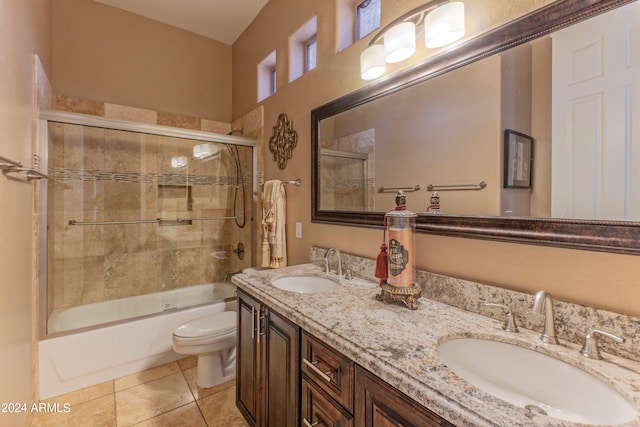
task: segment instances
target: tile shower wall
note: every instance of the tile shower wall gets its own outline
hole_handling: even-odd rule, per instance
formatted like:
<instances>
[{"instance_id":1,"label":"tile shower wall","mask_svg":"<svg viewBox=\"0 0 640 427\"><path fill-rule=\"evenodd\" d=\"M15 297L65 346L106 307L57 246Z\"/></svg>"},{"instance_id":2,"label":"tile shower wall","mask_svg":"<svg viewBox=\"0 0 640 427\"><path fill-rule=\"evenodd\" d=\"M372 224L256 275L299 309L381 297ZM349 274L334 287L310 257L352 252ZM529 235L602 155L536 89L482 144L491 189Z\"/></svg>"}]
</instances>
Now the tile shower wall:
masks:
<instances>
[{"instance_id":1,"label":"tile shower wall","mask_svg":"<svg viewBox=\"0 0 640 427\"><path fill-rule=\"evenodd\" d=\"M374 191L375 175L375 129L369 129L357 133L335 139L322 139L321 144L321 166L320 188L322 205L320 209L333 210L353 210L358 211L375 209L375 195ZM330 134L334 131L323 128L320 132ZM355 157L351 155L360 155L363 157ZM327 127L326 123L322 125Z\"/></svg>"},{"instance_id":2,"label":"tile shower wall","mask_svg":"<svg viewBox=\"0 0 640 427\"><path fill-rule=\"evenodd\" d=\"M222 150L220 158L204 161L192 158L192 148L198 141L58 123L49 123L49 195L48 208L49 272L48 283L49 311L106 300L121 298L222 280L224 275L250 265L251 229L252 150L248 147L238 147L245 193L238 187L237 213L246 212L246 226L241 229L231 220L195 221L190 225L161 226L157 224L69 225L69 220L88 222L143 220L232 216L236 178L236 165L227 148ZM198 124L204 130L223 132L231 127L222 123L153 112L98 102L57 97L58 109L115 117L149 123L155 121L192 128ZM172 169L171 158L182 155L189 159L188 167L181 169ZM232 251L240 241L247 247L247 256L241 262Z\"/></svg>"}]
</instances>

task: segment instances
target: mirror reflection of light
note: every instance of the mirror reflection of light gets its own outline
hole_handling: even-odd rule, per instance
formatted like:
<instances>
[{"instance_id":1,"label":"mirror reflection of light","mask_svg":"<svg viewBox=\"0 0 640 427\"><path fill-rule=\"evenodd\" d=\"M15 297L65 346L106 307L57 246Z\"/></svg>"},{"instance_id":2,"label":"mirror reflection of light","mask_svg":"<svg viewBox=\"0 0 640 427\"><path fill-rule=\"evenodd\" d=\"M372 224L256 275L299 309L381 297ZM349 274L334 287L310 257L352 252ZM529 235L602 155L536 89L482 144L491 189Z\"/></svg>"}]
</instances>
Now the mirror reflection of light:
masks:
<instances>
[{"instance_id":1,"label":"mirror reflection of light","mask_svg":"<svg viewBox=\"0 0 640 427\"><path fill-rule=\"evenodd\" d=\"M176 169L182 168L187 166L188 160L186 156L177 156L171 158L171 166Z\"/></svg>"},{"instance_id":2,"label":"mirror reflection of light","mask_svg":"<svg viewBox=\"0 0 640 427\"><path fill-rule=\"evenodd\" d=\"M204 142L193 147L193 154L194 158L201 159L219 158L221 154L222 146L214 143Z\"/></svg>"},{"instance_id":3,"label":"mirror reflection of light","mask_svg":"<svg viewBox=\"0 0 640 427\"><path fill-rule=\"evenodd\" d=\"M454 42L462 38L465 33L465 24L464 3L460 2L453 2L440 6L427 15L425 19L425 46L428 48L436 48L444 46Z\"/></svg>"}]
</instances>

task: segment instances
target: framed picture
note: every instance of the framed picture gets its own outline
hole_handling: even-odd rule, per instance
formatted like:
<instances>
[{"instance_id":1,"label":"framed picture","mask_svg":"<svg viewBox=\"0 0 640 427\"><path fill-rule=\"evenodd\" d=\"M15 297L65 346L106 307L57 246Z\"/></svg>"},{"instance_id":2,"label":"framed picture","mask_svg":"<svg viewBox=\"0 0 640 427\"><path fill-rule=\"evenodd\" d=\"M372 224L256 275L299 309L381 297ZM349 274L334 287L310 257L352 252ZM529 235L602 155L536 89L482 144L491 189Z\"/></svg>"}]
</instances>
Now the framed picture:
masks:
<instances>
[{"instance_id":1,"label":"framed picture","mask_svg":"<svg viewBox=\"0 0 640 427\"><path fill-rule=\"evenodd\" d=\"M504 188L531 188L532 182L533 154L533 138L517 131L506 129L504 140Z\"/></svg>"}]
</instances>

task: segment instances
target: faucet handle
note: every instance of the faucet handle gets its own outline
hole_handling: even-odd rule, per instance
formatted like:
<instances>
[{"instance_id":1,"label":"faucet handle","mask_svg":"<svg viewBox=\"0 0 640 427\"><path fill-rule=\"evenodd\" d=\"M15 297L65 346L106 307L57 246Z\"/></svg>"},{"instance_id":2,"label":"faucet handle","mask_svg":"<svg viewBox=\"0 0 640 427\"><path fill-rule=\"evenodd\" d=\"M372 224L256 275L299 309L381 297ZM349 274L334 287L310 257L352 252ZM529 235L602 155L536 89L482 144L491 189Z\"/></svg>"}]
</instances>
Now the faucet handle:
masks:
<instances>
[{"instance_id":1,"label":"faucet handle","mask_svg":"<svg viewBox=\"0 0 640 427\"><path fill-rule=\"evenodd\" d=\"M502 327L505 331L510 332L515 332L513 333L519 332L515 317L514 312L509 306L503 304L493 303L485 303L485 306L492 307L497 307L505 309L507 311L506 316L504 323Z\"/></svg>"},{"instance_id":2,"label":"faucet handle","mask_svg":"<svg viewBox=\"0 0 640 427\"><path fill-rule=\"evenodd\" d=\"M585 342L580 352L580 354L584 357L592 359L602 359L598 345L597 335L602 335L610 338L619 343L624 343L625 339L605 331L593 329L586 334L585 338Z\"/></svg>"}]
</instances>

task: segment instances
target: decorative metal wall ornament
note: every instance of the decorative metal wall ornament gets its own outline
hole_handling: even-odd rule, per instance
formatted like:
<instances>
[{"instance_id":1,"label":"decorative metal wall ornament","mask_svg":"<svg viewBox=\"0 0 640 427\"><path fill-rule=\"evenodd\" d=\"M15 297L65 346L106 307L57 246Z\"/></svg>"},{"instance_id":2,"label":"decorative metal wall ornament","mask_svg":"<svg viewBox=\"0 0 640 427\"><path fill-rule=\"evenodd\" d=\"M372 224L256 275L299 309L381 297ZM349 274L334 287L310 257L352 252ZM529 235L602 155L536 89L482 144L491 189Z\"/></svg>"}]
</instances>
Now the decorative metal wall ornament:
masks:
<instances>
[{"instance_id":1,"label":"decorative metal wall ornament","mask_svg":"<svg viewBox=\"0 0 640 427\"><path fill-rule=\"evenodd\" d=\"M298 138L297 133L293 128L292 122L285 113L281 113L278 118L277 125L273 127L273 133L269 141L269 149L273 154L273 160L276 161L280 169L285 169L288 159L292 159L292 150L296 147Z\"/></svg>"}]
</instances>

